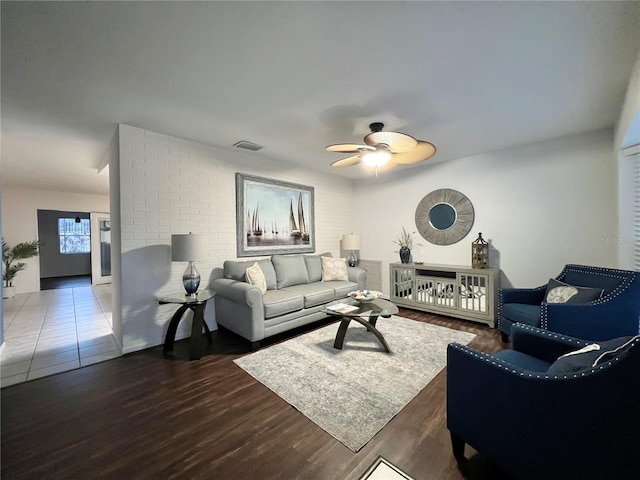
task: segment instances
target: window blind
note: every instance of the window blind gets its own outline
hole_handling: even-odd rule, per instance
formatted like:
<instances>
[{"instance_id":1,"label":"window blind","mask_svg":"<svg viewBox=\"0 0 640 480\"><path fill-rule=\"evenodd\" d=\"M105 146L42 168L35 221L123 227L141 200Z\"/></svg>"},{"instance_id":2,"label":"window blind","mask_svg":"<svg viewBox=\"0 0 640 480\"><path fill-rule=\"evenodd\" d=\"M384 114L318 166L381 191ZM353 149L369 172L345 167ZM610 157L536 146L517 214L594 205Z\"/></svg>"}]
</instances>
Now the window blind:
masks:
<instances>
[{"instance_id":1,"label":"window blind","mask_svg":"<svg viewBox=\"0 0 640 480\"><path fill-rule=\"evenodd\" d=\"M640 272L640 153L633 155L634 169L634 240L633 238L634 246L634 269Z\"/></svg>"}]
</instances>

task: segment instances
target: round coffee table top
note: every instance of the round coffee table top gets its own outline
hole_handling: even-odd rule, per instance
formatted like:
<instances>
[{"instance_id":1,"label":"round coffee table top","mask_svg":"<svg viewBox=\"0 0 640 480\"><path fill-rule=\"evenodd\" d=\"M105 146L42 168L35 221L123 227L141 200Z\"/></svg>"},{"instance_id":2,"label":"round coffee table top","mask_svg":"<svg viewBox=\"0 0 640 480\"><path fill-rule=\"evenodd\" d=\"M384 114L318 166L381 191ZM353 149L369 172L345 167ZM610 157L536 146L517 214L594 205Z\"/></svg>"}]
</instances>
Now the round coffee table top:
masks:
<instances>
[{"instance_id":1,"label":"round coffee table top","mask_svg":"<svg viewBox=\"0 0 640 480\"><path fill-rule=\"evenodd\" d=\"M339 315L347 317L368 317L377 316L387 317L398 313L399 311L398 307L389 301L379 298L374 300L363 302L359 302L354 305L355 309L348 309L342 308L332 309L332 305L327 306L323 312L334 315Z\"/></svg>"}]
</instances>

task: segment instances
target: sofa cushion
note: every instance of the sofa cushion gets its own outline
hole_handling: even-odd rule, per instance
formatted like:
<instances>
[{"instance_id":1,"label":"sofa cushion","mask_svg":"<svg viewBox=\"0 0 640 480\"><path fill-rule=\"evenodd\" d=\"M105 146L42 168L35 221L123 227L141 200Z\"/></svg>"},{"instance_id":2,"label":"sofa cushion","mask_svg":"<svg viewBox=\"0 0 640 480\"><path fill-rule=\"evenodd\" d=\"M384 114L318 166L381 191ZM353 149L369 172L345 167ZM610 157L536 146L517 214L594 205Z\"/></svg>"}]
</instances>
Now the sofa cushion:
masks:
<instances>
[{"instance_id":1,"label":"sofa cushion","mask_svg":"<svg viewBox=\"0 0 640 480\"><path fill-rule=\"evenodd\" d=\"M307 269L303 256L298 254L299 255L274 255L271 260L276 274L277 284L277 288L280 289L288 286L302 284L309 284L309 279Z\"/></svg>"},{"instance_id":2,"label":"sofa cushion","mask_svg":"<svg viewBox=\"0 0 640 480\"><path fill-rule=\"evenodd\" d=\"M252 266L246 269L246 276L248 283L257 287L258 287L263 294L267 292L266 280L261 268L256 261Z\"/></svg>"},{"instance_id":3,"label":"sofa cushion","mask_svg":"<svg viewBox=\"0 0 640 480\"><path fill-rule=\"evenodd\" d=\"M328 282L323 282L324 285L333 289L335 293L335 298L338 299L347 297L350 292L355 291L359 289L359 285L357 283L349 281L332 281Z\"/></svg>"},{"instance_id":4,"label":"sofa cushion","mask_svg":"<svg viewBox=\"0 0 640 480\"><path fill-rule=\"evenodd\" d=\"M606 362L617 356L623 355L627 351L640 340L640 336L622 337L606 341L590 344L578 350L572 351L559 357L549 368L547 373L552 374L576 372L581 370L590 369L598 365Z\"/></svg>"},{"instance_id":5,"label":"sofa cushion","mask_svg":"<svg viewBox=\"0 0 640 480\"><path fill-rule=\"evenodd\" d=\"M296 285L286 287L282 290L303 295L304 301L304 307L308 308L332 301L334 298L335 293L333 289L327 287L321 282L315 282L315 283Z\"/></svg>"},{"instance_id":6,"label":"sofa cushion","mask_svg":"<svg viewBox=\"0 0 640 480\"><path fill-rule=\"evenodd\" d=\"M341 258L321 257L322 267L322 281L326 282L329 281L348 281L347 262L345 258Z\"/></svg>"},{"instance_id":7,"label":"sofa cushion","mask_svg":"<svg viewBox=\"0 0 640 480\"><path fill-rule=\"evenodd\" d=\"M277 284L276 273L270 258L258 260L258 263L265 277L267 288L269 290L273 290L277 288Z\"/></svg>"},{"instance_id":8,"label":"sofa cushion","mask_svg":"<svg viewBox=\"0 0 640 480\"><path fill-rule=\"evenodd\" d=\"M512 303L506 303L502 305L501 316L514 323L523 323L531 326L538 327L540 326L541 314L541 310L540 305L536 305Z\"/></svg>"},{"instance_id":9,"label":"sofa cushion","mask_svg":"<svg viewBox=\"0 0 640 480\"><path fill-rule=\"evenodd\" d=\"M319 255L305 255L304 258L307 269L310 282L314 282L321 281L322 277L322 266L321 257L332 257L331 252L327 252Z\"/></svg>"},{"instance_id":10,"label":"sofa cushion","mask_svg":"<svg viewBox=\"0 0 640 480\"><path fill-rule=\"evenodd\" d=\"M304 299L302 295L298 293L279 290L268 290L263 296L264 313L265 319L271 318L300 310L304 307Z\"/></svg>"},{"instance_id":11,"label":"sofa cushion","mask_svg":"<svg viewBox=\"0 0 640 480\"><path fill-rule=\"evenodd\" d=\"M232 261L228 260L223 263L224 273L224 277L228 279L232 279L238 281L246 282L246 269L251 267L254 262L252 261Z\"/></svg>"},{"instance_id":12,"label":"sofa cushion","mask_svg":"<svg viewBox=\"0 0 640 480\"><path fill-rule=\"evenodd\" d=\"M557 303L578 304L587 303L596 300L602 296L603 292L603 288L597 288L583 287L567 284L554 279L550 279L547 285L545 296L545 301L548 303Z\"/></svg>"},{"instance_id":13,"label":"sofa cushion","mask_svg":"<svg viewBox=\"0 0 640 480\"><path fill-rule=\"evenodd\" d=\"M246 270L251 267L252 267L255 261L231 261L229 260L224 262L223 266L224 270L224 278L236 280L237 281L248 282L246 275ZM267 289L276 289L276 275L270 258L266 259L262 259L257 261L265 277Z\"/></svg>"}]
</instances>

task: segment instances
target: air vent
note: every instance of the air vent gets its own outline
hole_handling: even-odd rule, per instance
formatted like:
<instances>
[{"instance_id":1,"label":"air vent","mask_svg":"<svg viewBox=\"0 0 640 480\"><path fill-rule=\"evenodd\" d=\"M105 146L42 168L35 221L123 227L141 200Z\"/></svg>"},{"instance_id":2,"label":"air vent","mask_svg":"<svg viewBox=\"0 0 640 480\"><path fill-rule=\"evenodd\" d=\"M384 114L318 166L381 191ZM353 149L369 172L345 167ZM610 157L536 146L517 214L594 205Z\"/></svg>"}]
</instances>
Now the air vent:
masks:
<instances>
[{"instance_id":1,"label":"air vent","mask_svg":"<svg viewBox=\"0 0 640 480\"><path fill-rule=\"evenodd\" d=\"M263 146L251 142L245 141L240 141L236 143L232 146L239 148L253 151L257 151L263 148Z\"/></svg>"}]
</instances>

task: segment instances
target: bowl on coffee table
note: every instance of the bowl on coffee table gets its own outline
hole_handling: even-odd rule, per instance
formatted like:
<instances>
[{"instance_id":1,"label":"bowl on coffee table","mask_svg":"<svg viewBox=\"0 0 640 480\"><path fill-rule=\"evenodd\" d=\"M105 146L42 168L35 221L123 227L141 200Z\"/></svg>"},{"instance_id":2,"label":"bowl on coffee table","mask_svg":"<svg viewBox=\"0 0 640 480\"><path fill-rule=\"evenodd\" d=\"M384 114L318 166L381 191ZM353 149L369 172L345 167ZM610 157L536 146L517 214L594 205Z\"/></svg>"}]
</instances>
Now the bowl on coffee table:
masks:
<instances>
[{"instance_id":1,"label":"bowl on coffee table","mask_svg":"<svg viewBox=\"0 0 640 480\"><path fill-rule=\"evenodd\" d=\"M364 303L372 301L381 297L382 293L378 291L368 290L359 290L348 293L350 294L347 295L361 303Z\"/></svg>"}]
</instances>

